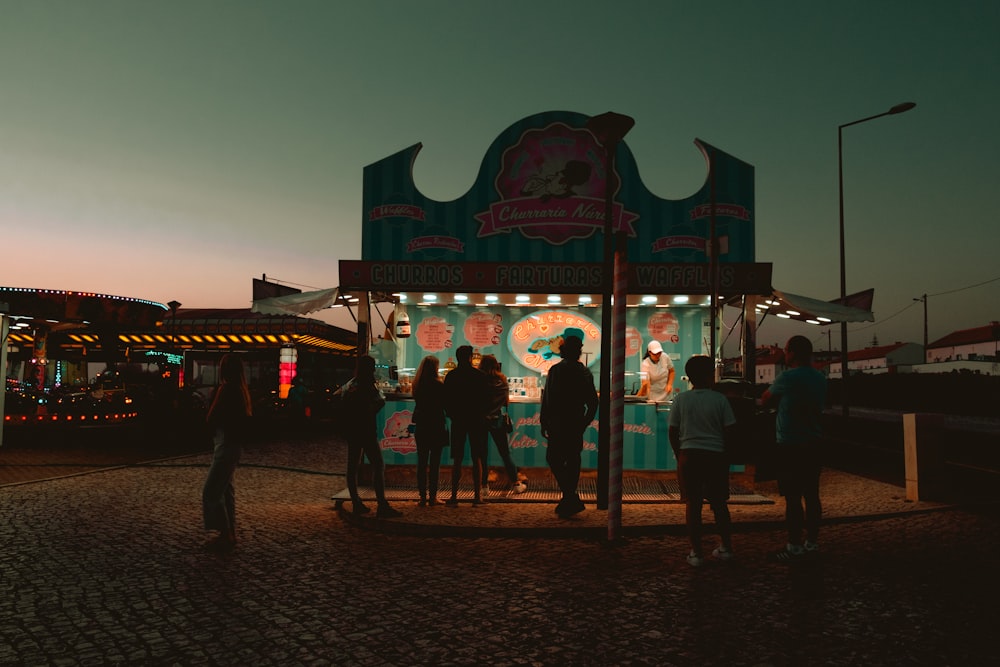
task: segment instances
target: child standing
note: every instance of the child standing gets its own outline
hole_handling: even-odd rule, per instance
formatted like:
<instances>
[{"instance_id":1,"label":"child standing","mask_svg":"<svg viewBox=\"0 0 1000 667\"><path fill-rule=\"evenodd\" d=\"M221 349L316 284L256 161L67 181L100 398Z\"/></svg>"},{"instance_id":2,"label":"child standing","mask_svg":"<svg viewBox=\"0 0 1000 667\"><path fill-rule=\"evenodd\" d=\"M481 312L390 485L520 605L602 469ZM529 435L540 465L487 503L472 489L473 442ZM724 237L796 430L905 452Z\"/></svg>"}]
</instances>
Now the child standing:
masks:
<instances>
[{"instance_id":1,"label":"child standing","mask_svg":"<svg viewBox=\"0 0 1000 667\"><path fill-rule=\"evenodd\" d=\"M686 520L691 548L686 561L693 567L700 567L704 561L701 540L702 516L702 499L708 499L722 543L711 553L717 560L729 560L733 555L731 541L731 521L727 503L729 496L729 466L725 454L725 441L736 421L731 405L724 395L713 390L715 369L713 360L709 356L697 355L688 360L685 371L693 388L675 397L669 416L669 439L678 461L678 476L682 492L686 500Z\"/></svg>"}]
</instances>

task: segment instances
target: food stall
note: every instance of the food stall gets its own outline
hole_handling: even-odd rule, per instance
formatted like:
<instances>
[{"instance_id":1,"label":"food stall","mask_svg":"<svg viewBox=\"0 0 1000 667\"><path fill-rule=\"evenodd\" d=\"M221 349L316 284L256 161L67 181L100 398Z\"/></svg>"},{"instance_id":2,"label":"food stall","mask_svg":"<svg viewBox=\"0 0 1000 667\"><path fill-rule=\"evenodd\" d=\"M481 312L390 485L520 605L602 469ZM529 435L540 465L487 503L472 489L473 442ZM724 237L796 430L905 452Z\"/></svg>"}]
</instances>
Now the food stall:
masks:
<instances>
[{"instance_id":1,"label":"food stall","mask_svg":"<svg viewBox=\"0 0 1000 667\"><path fill-rule=\"evenodd\" d=\"M412 167L421 147L419 143L364 168L363 259L340 261L340 289L359 294L359 345L376 357L389 398L379 420L384 458L388 464L416 464L415 444L408 428L414 405L407 392L414 370L425 355L437 355L444 373L454 362L454 348L470 344L475 356L493 354L510 380L511 449L516 464L528 467L545 467L545 442L539 426L540 398L548 368L560 360L559 347L568 329L584 338L582 361L597 375L601 366L602 312L611 274L604 258L604 225L610 187L612 230L625 233L628 255L623 445L623 467L632 470L672 470L676 465L667 437L668 403L649 403L638 396L640 365L649 340L658 340L676 368L675 390L686 390L682 367L693 354L712 354L711 295L770 294L770 265L754 262L753 167L701 141L694 142L706 159L709 174L703 187L685 200L665 200L646 190L628 146L618 143L614 171L608 174L602 147L586 127L588 116L570 112L548 112L525 118L503 131L489 148L471 190L455 201L441 202L424 197L413 182ZM370 298L392 304L384 331L365 320ZM597 468L598 421L585 434L583 468ZM709 252L713 239L719 252Z\"/></svg>"}]
</instances>

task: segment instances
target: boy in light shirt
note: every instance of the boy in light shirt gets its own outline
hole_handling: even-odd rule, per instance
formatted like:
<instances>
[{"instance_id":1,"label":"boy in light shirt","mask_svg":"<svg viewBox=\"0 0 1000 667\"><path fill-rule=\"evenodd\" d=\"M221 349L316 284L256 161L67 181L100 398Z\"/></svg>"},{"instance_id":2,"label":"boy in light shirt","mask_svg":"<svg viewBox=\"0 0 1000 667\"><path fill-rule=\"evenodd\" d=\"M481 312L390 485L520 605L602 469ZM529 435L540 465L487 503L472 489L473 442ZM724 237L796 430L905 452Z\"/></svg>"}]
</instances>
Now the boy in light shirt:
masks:
<instances>
[{"instance_id":1,"label":"boy in light shirt","mask_svg":"<svg viewBox=\"0 0 1000 667\"><path fill-rule=\"evenodd\" d=\"M685 369L693 388L675 397L669 416L669 439L678 461L678 477L686 503L686 519L691 549L686 562L695 567L701 566L704 560L701 541L702 513L702 499L707 499L713 512L722 543L711 554L718 560L729 560L733 555L731 541L731 521L727 503L729 496L729 465L725 455L725 442L737 420L728 399L713 389L715 372L713 360L709 356L697 355L688 360Z\"/></svg>"}]
</instances>

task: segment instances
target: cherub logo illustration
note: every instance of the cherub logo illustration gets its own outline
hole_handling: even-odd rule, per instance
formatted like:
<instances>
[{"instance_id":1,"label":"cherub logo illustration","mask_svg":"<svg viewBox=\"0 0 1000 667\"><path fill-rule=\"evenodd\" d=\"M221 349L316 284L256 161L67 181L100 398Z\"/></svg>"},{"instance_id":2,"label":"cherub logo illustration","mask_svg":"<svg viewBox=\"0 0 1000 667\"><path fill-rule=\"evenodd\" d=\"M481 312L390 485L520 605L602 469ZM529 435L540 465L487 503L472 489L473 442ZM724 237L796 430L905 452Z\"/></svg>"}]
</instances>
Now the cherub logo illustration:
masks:
<instances>
[{"instance_id":1,"label":"cherub logo illustration","mask_svg":"<svg viewBox=\"0 0 1000 667\"><path fill-rule=\"evenodd\" d=\"M546 174L540 170L537 174L527 179L521 190L521 196L536 196L543 202L553 197L560 198L565 198L576 194L573 188L584 184L590 179L591 167L589 163L577 160L568 160L560 170L550 174Z\"/></svg>"},{"instance_id":2,"label":"cherub logo illustration","mask_svg":"<svg viewBox=\"0 0 1000 667\"><path fill-rule=\"evenodd\" d=\"M562 333L550 338L539 338L532 342L528 347L528 351L532 353L539 354L544 360L549 360L560 355L561 349L563 342L567 336L575 336L583 340L585 339L583 331L575 327L571 327L564 330Z\"/></svg>"}]
</instances>

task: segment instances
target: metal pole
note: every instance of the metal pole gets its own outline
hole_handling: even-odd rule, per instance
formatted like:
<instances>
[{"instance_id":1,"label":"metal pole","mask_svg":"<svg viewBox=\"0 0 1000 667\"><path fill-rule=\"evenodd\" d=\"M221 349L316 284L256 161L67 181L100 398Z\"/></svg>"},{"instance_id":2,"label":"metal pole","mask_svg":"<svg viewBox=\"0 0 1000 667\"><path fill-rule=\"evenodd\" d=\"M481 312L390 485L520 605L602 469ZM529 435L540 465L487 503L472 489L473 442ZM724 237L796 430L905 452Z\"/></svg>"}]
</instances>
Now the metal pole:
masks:
<instances>
[{"instance_id":1,"label":"metal pole","mask_svg":"<svg viewBox=\"0 0 1000 667\"><path fill-rule=\"evenodd\" d=\"M363 289L358 292L358 313L357 317L356 360L361 358L369 353L370 323L370 306L369 293L367 289Z\"/></svg>"},{"instance_id":2,"label":"metal pole","mask_svg":"<svg viewBox=\"0 0 1000 667\"><path fill-rule=\"evenodd\" d=\"M603 247L605 272L602 297L600 381L598 439L597 505L599 509L609 509L609 495L613 495L613 488L616 484L620 495L621 476L619 463L617 481L610 477L614 444L612 437L614 419L612 401L615 391L613 379L615 373L612 367L615 331L613 303L619 303L624 308L624 292L619 300L615 294L615 282L618 253L615 247L619 239L614 234L613 216L614 206L614 159L618 144L635 123L633 118L612 112L607 112L590 118L585 125L605 150L605 211ZM624 375L622 366L618 388L619 395L623 390ZM624 324L622 324L622 337L618 344L624 354ZM619 450L621 445L621 425L619 422L618 437ZM622 236L621 245L625 242Z\"/></svg>"},{"instance_id":3,"label":"metal pole","mask_svg":"<svg viewBox=\"0 0 1000 667\"><path fill-rule=\"evenodd\" d=\"M608 510L608 540L613 543L621 538L622 517L623 445L624 408L624 384L627 286L627 273L628 269L625 231L619 226L615 238L613 302L612 356L609 457ZM614 165L614 153L610 162Z\"/></svg>"},{"instance_id":4,"label":"metal pole","mask_svg":"<svg viewBox=\"0 0 1000 667\"><path fill-rule=\"evenodd\" d=\"M709 253L711 284L710 307L710 354L713 360L714 376L715 381L719 379L719 374L717 349L717 331L720 271L718 256L718 247L716 217L716 188L714 162L714 152L710 151L709 166L710 192L710 226Z\"/></svg>"},{"instance_id":5,"label":"metal pole","mask_svg":"<svg viewBox=\"0 0 1000 667\"><path fill-rule=\"evenodd\" d=\"M927 294L923 294L924 315L923 340L925 355L926 353L929 341L928 340L928 309Z\"/></svg>"},{"instance_id":6,"label":"metal pole","mask_svg":"<svg viewBox=\"0 0 1000 667\"><path fill-rule=\"evenodd\" d=\"M602 319L602 344L599 437L598 508L608 508L608 540L613 543L619 539L621 526L622 466L622 446L624 399L625 309L627 286L626 239L622 228L615 232L612 246L614 203L614 192L617 185L614 168L615 156L619 142L634 124L634 119L611 111L588 119L587 127L605 149L605 209L604 254L606 270Z\"/></svg>"},{"instance_id":7,"label":"metal pole","mask_svg":"<svg viewBox=\"0 0 1000 667\"><path fill-rule=\"evenodd\" d=\"M927 362L928 332L928 322L927 299L927 294L925 293L922 297L913 299L913 301L923 301L923 335L924 361Z\"/></svg>"},{"instance_id":8,"label":"metal pole","mask_svg":"<svg viewBox=\"0 0 1000 667\"><path fill-rule=\"evenodd\" d=\"M846 306L846 278L844 208L842 142L842 131L844 126L839 126L838 131L838 165L839 187L839 250L840 290L841 304ZM842 414L844 418L849 418L848 375L848 334L846 321L841 321L841 392Z\"/></svg>"},{"instance_id":9,"label":"metal pole","mask_svg":"<svg viewBox=\"0 0 1000 667\"><path fill-rule=\"evenodd\" d=\"M0 312L0 448L3 444L5 413L5 409L7 354L7 341L9 330L9 319L5 312Z\"/></svg>"},{"instance_id":10,"label":"metal pole","mask_svg":"<svg viewBox=\"0 0 1000 667\"><path fill-rule=\"evenodd\" d=\"M614 247L612 213L613 209L613 193L609 183L606 188L603 248L604 283L602 297L600 377L599 381L598 464L596 498L597 509L608 510L608 497L610 452L611 372L612 354L612 312L614 257ZM613 151L605 145L605 159L606 179L610 179L613 167Z\"/></svg>"},{"instance_id":11,"label":"metal pole","mask_svg":"<svg viewBox=\"0 0 1000 667\"><path fill-rule=\"evenodd\" d=\"M757 295L744 295L743 315L744 319L743 354L743 378L752 384L756 384L757 380L756 357L756 342L757 314L756 305L761 298Z\"/></svg>"},{"instance_id":12,"label":"metal pole","mask_svg":"<svg viewBox=\"0 0 1000 667\"><path fill-rule=\"evenodd\" d=\"M838 166L839 188L839 230L840 252L840 278L841 304L846 306L846 279L845 256L844 221L843 164L842 130L847 127L870 121L888 115L893 115L905 112L914 108L916 104L911 101L893 106L887 111L838 126ZM845 418L849 417L848 370L848 345L847 322L841 321L841 361L842 383L842 413Z\"/></svg>"}]
</instances>

